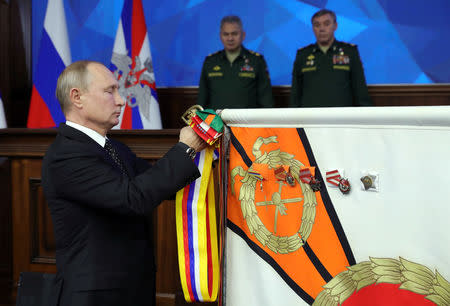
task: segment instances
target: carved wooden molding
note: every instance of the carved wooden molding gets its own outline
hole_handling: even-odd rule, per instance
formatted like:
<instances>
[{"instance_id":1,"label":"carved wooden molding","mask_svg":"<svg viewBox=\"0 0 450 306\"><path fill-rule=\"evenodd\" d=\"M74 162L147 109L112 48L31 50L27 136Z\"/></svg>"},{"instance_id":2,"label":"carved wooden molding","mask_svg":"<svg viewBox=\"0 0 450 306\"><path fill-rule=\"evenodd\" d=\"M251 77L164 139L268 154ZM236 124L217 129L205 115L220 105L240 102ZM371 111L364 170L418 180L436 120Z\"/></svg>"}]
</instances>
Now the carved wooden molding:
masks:
<instances>
[{"instance_id":1,"label":"carved wooden molding","mask_svg":"<svg viewBox=\"0 0 450 306\"><path fill-rule=\"evenodd\" d=\"M450 95L450 84L425 84L421 85L413 84L401 84L397 85L391 84L381 84L375 85L368 85L369 94L372 95L413 95ZM166 98L183 96L189 99L196 98L198 94L198 87L164 87L156 89L160 98ZM281 85L279 86L273 86L272 89L274 97L281 96L289 96L291 91L291 85Z\"/></svg>"},{"instance_id":2,"label":"carved wooden molding","mask_svg":"<svg viewBox=\"0 0 450 306\"><path fill-rule=\"evenodd\" d=\"M29 184L30 196L29 201L30 205L29 209L30 213L30 263L56 264L56 261L54 257L55 249L51 219L49 220L49 215L47 209L48 209L42 191L41 182L41 178L29 178Z\"/></svg>"},{"instance_id":3,"label":"carved wooden molding","mask_svg":"<svg viewBox=\"0 0 450 306\"><path fill-rule=\"evenodd\" d=\"M38 129L12 128L10 129L0 129L0 156L17 157L44 157L49 145L54 141L57 132L56 129ZM128 145L139 157L150 160L157 159L163 156L174 144L178 142L179 136L179 129L167 129L165 130L114 130L109 133L109 136L122 142Z\"/></svg>"}]
</instances>

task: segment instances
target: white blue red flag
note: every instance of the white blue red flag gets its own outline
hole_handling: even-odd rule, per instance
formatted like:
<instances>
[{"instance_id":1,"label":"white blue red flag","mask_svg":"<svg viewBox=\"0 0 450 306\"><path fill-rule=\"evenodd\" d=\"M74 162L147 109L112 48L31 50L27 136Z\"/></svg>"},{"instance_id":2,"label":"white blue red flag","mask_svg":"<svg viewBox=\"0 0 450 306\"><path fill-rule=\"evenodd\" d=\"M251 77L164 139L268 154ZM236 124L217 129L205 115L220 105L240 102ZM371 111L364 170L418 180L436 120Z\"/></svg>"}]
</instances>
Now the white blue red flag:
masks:
<instances>
[{"instance_id":1,"label":"white blue red flag","mask_svg":"<svg viewBox=\"0 0 450 306\"><path fill-rule=\"evenodd\" d=\"M127 129L161 129L162 127L159 107L156 90L149 39L146 27L142 4L141 0L125 0L121 16L118 27L111 60L111 69L119 82L119 90L121 95L126 102L120 117L120 123L114 128Z\"/></svg>"},{"instance_id":2,"label":"white blue red flag","mask_svg":"<svg viewBox=\"0 0 450 306\"><path fill-rule=\"evenodd\" d=\"M44 24L44 28L41 39L37 65L35 71L33 78L33 87L27 125L28 128L45 128L58 126L61 122L65 122L65 118L55 94L57 79L60 74L71 61L71 56L67 31L63 0L49 0L48 2Z\"/></svg>"},{"instance_id":3,"label":"white blue red flag","mask_svg":"<svg viewBox=\"0 0 450 306\"><path fill-rule=\"evenodd\" d=\"M2 100L1 93L0 94L0 128L6 128L7 126L6 118L5 115L4 108Z\"/></svg>"}]
</instances>

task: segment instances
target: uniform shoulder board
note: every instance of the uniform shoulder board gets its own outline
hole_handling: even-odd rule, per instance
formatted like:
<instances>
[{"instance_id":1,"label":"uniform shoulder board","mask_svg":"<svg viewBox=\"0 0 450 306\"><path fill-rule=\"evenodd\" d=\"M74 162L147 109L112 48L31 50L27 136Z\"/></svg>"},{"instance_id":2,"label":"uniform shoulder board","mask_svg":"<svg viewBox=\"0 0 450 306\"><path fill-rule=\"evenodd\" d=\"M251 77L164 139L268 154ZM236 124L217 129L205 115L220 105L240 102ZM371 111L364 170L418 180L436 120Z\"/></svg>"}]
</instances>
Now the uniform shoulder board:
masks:
<instances>
[{"instance_id":1,"label":"uniform shoulder board","mask_svg":"<svg viewBox=\"0 0 450 306\"><path fill-rule=\"evenodd\" d=\"M341 42L342 44L348 46L352 47L356 47L358 45L351 43Z\"/></svg>"},{"instance_id":2,"label":"uniform shoulder board","mask_svg":"<svg viewBox=\"0 0 450 306\"><path fill-rule=\"evenodd\" d=\"M217 51L213 53L211 53L206 57L210 57L219 53L221 51Z\"/></svg>"},{"instance_id":3,"label":"uniform shoulder board","mask_svg":"<svg viewBox=\"0 0 450 306\"><path fill-rule=\"evenodd\" d=\"M309 44L309 45L299 48L298 51L301 51L308 48L312 47L314 44Z\"/></svg>"},{"instance_id":4,"label":"uniform shoulder board","mask_svg":"<svg viewBox=\"0 0 450 306\"><path fill-rule=\"evenodd\" d=\"M252 50L248 50L250 53L256 56L260 56L262 55Z\"/></svg>"}]
</instances>

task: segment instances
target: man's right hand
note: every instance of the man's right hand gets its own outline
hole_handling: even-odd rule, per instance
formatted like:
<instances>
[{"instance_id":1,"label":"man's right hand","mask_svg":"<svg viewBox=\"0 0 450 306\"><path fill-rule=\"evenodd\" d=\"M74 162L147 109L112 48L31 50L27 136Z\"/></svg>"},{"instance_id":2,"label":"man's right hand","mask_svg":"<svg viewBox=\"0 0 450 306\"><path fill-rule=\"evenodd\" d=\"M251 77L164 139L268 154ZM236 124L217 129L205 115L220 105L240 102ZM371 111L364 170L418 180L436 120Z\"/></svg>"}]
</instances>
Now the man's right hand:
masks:
<instances>
[{"instance_id":1,"label":"man's right hand","mask_svg":"<svg viewBox=\"0 0 450 306\"><path fill-rule=\"evenodd\" d=\"M207 147L207 143L199 136L197 134L191 127L187 126L184 126L180 131L180 136L179 141L193 148L196 152L200 152L201 151Z\"/></svg>"}]
</instances>

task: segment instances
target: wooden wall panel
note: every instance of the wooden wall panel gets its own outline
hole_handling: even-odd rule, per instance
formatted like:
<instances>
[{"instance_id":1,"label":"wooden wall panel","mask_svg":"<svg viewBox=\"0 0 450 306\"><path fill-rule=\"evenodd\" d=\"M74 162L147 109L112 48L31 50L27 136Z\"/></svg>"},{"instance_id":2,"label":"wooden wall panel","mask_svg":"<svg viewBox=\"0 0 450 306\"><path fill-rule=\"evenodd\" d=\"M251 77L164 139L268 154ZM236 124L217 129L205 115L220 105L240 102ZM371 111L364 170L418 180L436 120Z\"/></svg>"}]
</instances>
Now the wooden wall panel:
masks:
<instances>
[{"instance_id":1,"label":"wooden wall panel","mask_svg":"<svg viewBox=\"0 0 450 306\"><path fill-rule=\"evenodd\" d=\"M30 245L31 249L30 256L31 263L40 263L55 264L55 244L52 220L51 219L50 212L46 203L41 183L41 177L37 178L30 178L29 183L30 196L29 200L30 220L29 219L30 227Z\"/></svg>"},{"instance_id":2,"label":"wooden wall panel","mask_svg":"<svg viewBox=\"0 0 450 306\"><path fill-rule=\"evenodd\" d=\"M5 157L0 157L0 193L1 197L0 206L0 303L8 303L12 302L11 293L13 284L12 281L12 233L11 210L11 173L10 160Z\"/></svg>"}]
</instances>

